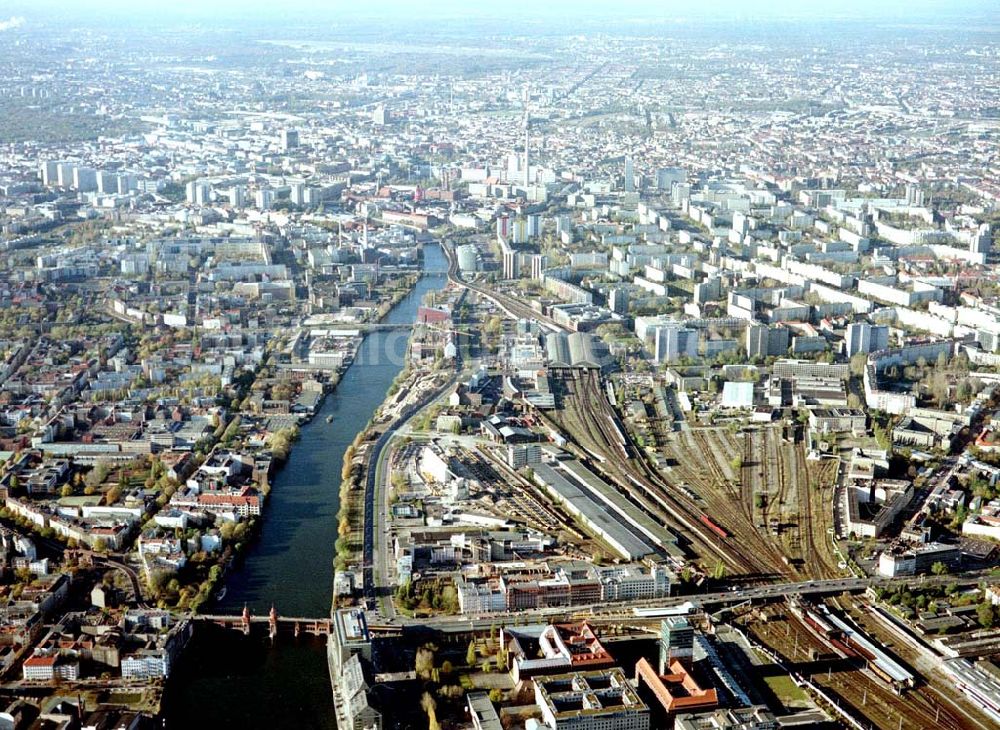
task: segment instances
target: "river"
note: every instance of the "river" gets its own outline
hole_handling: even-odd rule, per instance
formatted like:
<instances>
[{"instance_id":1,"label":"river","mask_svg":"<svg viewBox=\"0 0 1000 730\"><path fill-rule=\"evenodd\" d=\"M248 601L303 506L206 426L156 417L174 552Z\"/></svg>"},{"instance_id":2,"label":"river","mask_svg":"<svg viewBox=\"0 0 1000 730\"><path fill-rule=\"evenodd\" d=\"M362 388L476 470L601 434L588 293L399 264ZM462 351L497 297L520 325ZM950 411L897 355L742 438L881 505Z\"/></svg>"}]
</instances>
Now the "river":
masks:
<instances>
[{"instance_id":1,"label":"river","mask_svg":"<svg viewBox=\"0 0 1000 730\"><path fill-rule=\"evenodd\" d=\"M330 611L340 483L344 452L385 398L387 390L403 366L408 331L373 332L367 336L335 391L328 395L318 415L304 427L287 463L276 476L264 513L260 535L227 578L225 599L214 609L221 613L240 613L246 604L254 614L265 614L272 605L284 616L327 617ZM271 647L266 635L244 637L236 632L200 626L170 686L166 715L168 727L336 728L323 641L304 638ZM443 288L448 264L438 245L424 247L424 274L414 288L385 318L386 324L412 323L425 294Z\"/></svg>"}]
</instances>

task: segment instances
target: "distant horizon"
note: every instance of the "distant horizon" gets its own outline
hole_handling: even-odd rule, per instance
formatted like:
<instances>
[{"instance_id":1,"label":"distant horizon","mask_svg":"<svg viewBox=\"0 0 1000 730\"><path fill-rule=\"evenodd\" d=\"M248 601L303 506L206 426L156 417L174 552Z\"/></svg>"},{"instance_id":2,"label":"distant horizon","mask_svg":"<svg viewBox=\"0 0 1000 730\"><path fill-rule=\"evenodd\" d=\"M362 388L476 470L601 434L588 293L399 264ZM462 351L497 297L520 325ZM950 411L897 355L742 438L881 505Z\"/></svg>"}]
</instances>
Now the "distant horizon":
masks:
<instances>
[{"instance_id":1,"label":"distant horizon","mask_svg":"<svg viewBox=\"0 0 1000 730\"><path fill-rule=\"evenodd\" d=\"M318 3L311 0L289 0L277 6L272 2L224 0L206 3L200 0L174 0L169 9L158 7L138 7L130 0L38 0L31 2L12 0L0 13L0 30L6 35L30 30L32 21L50 23L54 20L92 25L157 21L238 23L268 21L292 26L320 21L352 23L369 20L431 21L502 20L512 24L542 20L563 22L604 20L626 24L651 21L669 23L784 21L797 22L838 22L862 20L891 21L901 23L995 15L996 5L992 0L957 0L951 4L932 0L843 0L835 6L804 5L790 0L705 0L697 4L647 0L621 0L610 11L606 3L553 0L544 4L522 0L511 0L502 6L472 6L459 0L437 0L428 7L401 0L384 0L375 7L363 7L340 0Z\"/></svg>"}]
</instances>

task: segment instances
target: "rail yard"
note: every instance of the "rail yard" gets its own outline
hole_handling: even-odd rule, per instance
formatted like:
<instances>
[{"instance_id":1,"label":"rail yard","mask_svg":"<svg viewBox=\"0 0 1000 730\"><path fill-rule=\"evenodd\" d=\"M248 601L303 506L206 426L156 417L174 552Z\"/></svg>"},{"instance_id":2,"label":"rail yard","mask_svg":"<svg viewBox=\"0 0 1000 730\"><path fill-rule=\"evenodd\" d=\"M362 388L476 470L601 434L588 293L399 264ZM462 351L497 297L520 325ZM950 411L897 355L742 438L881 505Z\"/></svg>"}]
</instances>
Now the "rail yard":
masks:
<instances>
[{"instance_id":1,"label":"rail yard","mask_svg":"<svg viewBox=\"0 0 1000 730\"><path fill-rule=\"evenodd\" d=\"M637 447L620 415L610 403L597 370L571 370L556 377L560 408L546 416L602 474L613 481L627 498L678 531L709 570L720 559L735 577L754 580L782 577L834 577L839 574L829 534L833 514L829 505L834 463L808 463L802 444L785 442L778 426L746 428L744 434L717 427L698 427L667 433L658 449L668 466L658 469L644 450Z\"/></svg>"},{"instance_id":2,"label":"rail yard","mask_svg":"<svg viewBox=\"0 0 1000 730\"><path fill-rule=\"evenodd\" d=\"M946 697L920 676L912 687L898 687L871 661L860 652L839 640L831 639L829 628L795 611L786 603L771 606L741 620L751 637L776 655L783 666L793 674L809 681L819 689L827 702L831 702L866 727L871 723L880 728L941 728L955 730L990 727L985 717L977 716L974 708L963 702L960 708L955 700ZM885 651L895 653L897 646L887 643ZM909 665L903 658L902 666L904 673ZM838 607L842 599L830 601Z\"/></svg>"}]
</instances>

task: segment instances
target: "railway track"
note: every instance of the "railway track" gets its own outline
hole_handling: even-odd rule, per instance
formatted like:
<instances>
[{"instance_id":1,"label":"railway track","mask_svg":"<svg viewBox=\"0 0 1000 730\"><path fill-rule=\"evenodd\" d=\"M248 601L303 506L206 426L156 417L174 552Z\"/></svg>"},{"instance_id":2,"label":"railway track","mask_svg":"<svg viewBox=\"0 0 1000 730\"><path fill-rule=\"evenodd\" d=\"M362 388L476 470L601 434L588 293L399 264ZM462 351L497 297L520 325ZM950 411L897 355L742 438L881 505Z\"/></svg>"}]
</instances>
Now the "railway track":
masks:
<instances>
[{"instance_id":1,"label":"railway track","mask_svg":"<svg viewBox=\"0 0 1000 730\"><path fill-rule=\"evenodd\" d=\"M927 686L919 686L902 696L866 670L863 662L853 665L847 660L840 660L826 669L820 664L808 660L811 649L821 656L829 654L831 649L790 612L786 612L783 628L761 633L753 629L758 639L787 658L789 666L799 669L826 692L839 701L840 706L865 724L886 730L934 728L944 730L966 730L975 726L947 705L939 702L936 693Z\"/></svg>"},{"instance_id":2,"label":"railway track","mask_svg":"<svg viewBox=\"0 0 1000 730\"><path fill-rule=\"evenodd\" d=\"M745 440L744 445L750 444L750 452L744 459L744 468L749 468L757 484L756 491L748 480L742 480L739 492L740 506L747 525L747 539L751 544L756 545L761 554L769 556L778 573L790 574L788 563L785 555L781 550L769 537L766 510L761 511L765 531L761 533L754 518L754 492L765 493L770 496L769 491L763 489L765 484L764 477L768 472L781 473L780 465L774 456L768 457L767 450L769 443L767 430L763 434L765 450L764 464L757 463L754 457L762 451L754 446L754 440L759 434L754 431L749 441ZM765 507L770 505L769 497L765 502Z\"/></svg>"},{"instance_id":3,"label":"railway track","mask_svg":"<svg viewBox=\"0 0 1000 730\"><path fill-rule=\"evenodd\" d=\"M537 320L546 329L555 332L566 331L564 327L556 323L550 318L508 295L497 292L467 281L462 277L458 267L457 258L450 244L446 242L442 247L450 265L447 274L449 280L457 286L473 291L481 296L491 300L514 317Z\"/></svg>"},{"instance_id":4,"label":"railway track","mask_svg":"<svg viewBox=\"0 0 1000 730\"><path fill-rule=\"evenodd\" d=\"M763 561L756 554L728 549L719 542L726 542L700 520L705 512L693 499L677 494L675 490L648 461L643 453L635 451L624 436L625 432L604 396L596 373L590 373L583 378L586 382L581 389L586 412L596 416L596 427L603 435L606 443L615 444L615 453L608 453L605 447L601 466L606 474L610 472L619 475L616 481L631 485L631 491L638 489L646 499L652 501L686 531L692 541L708 549L731 567L741 572L771 575L775 567ZM703 479L698 479L703 489L711 489L711 484ZM729 540L736 544L740 544L730 536ZM621 445L621 452L616 448Z\"/></svg>"},{"instance_id":5,"label":"railway track","mask_svg":"<svg viewBox=\"0 0 1000 730\"><path fill-rule=\"evenodd\" d=\"M821 549L816 540L816 527L822 528L821 520L815 519L813 508L808 466L801 448L795 446L791 463L795 473L794 480L797 488L799 508L798 526L802 551L803 569L807 566L815 568L810 576L823 578L836 577L841 574L835 563L831 563L832 557L828 549ZM811 572L803 570L804 574Z\"/></svg>"},{"instance_id":6,"label":"railway track","mask_svg":"<svg viewBox=\"0 0 1000 730\"><path fill-rule=\"evenodd\" d=\"M736 571L754 572L760 569L742 556L732 555L719 544L719 539L698 521L702 510L691 500L685 502L672 493L672 487L662 480L641 454L635 453L625 436L600 388L595 385L596 373L587 373L573 377L574 398L566 397L566 411L575 421L576 430L567 423L559 424L580 448L594 460L594 468L618 486L619 490L650 515L666 524L670 523L686 532L688 539L708 552L716 555ZM547 421L551 417L542 415ZM590 441L589 445L580 441Z\"/></svg>"},{"instance_id":7,"label":"railway track","mask_svg":"<svg viewBox=\"0 0 1000 730\"><path fill-rule=\"evenodd\" d=\"M784 572L785 567L781 553L760 536L754 527L750 499L744 489L745 479L738 477L735 481L728 476L714 454L724 454L728 450L721 444L722 436L710 429L681 434L680 438L689 453L702 454L703 458L695 464L674 445L668 452L677 462L686 482L695 487L707 510L713 515L718 515L717 519L730 534L729 538L748 555L752 555L758 572L771 574ZM728 451L736 453L731 446Z\"/></svg>"}]
</instances>

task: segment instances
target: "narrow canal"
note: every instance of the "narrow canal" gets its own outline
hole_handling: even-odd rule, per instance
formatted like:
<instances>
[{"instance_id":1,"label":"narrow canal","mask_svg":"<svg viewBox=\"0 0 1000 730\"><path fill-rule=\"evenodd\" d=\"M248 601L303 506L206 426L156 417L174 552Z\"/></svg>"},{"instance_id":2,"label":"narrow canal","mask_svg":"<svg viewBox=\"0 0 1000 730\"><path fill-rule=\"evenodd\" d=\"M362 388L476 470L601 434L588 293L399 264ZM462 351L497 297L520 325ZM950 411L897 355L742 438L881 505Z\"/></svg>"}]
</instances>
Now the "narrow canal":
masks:
<instances>
[{"instance_id":1,"label":"narrow canal","mask_svg":"<svg viewBox=\"0 0 1000 730\"><path fill-rule=\"evenodd\" d=\"M353 363L314 419L302 429L288 462L274 480L259 538L226 580L227 593L216 609L221 613L240 613L246 604L254 614L265 614L272 605L284 616L326 617L329 613L343 454L383 400L390 385L403 366L408 332L373 332L365 338ZM171 680L166 716L168 727L335 728L324 641L304 638L271 647L265 635L244 638L239 633L207 628L196 633L179 671ZM448 264L438 245L424 247L424 274L413 290L383 320L393 324L412 323L425 293L443 288Z\"/></svg>"}]
</instances>

